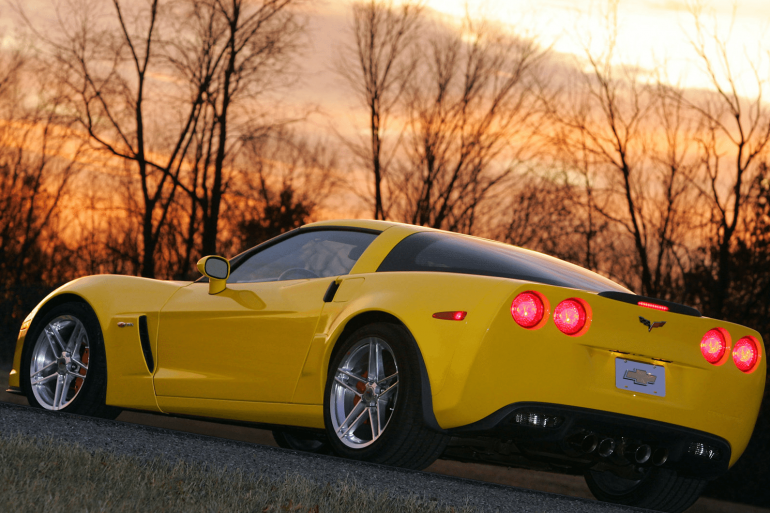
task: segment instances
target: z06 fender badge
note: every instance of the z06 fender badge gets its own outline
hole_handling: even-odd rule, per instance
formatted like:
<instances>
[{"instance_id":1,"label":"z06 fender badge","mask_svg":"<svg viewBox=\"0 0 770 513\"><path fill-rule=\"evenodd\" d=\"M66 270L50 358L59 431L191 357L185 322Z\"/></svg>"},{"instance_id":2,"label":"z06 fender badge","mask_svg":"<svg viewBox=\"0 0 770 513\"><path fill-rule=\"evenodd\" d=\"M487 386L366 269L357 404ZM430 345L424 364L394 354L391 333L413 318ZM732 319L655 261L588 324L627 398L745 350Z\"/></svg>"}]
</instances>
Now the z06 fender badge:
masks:
<instances>
[{"instance_id":1,"label":"z06 fender badge","mask_svg":"<svg viewBox=\"0 0 770 513\"><path fill-rule=\"evenodd\" d=\"M129 322L119 322L118 321L117 326L121 328L126 327L133 327L133 323Z\"/></svg>"},{"instance_id":2,"label":"z06 fender badge","mask_svg":"<svg viewBox=\"0 0 770 513\"><path fill-rule=\"evenodd\" d=\"M663 327L666 323L666 321L661 321L653 322L648 320L641 316L639 316L639 319L642 324L648 327L648 332L649 332L654 328Z\"/></svg>"},{"instance_id":3,"label":"z06 fender badge","mask_svg":"<svg viewBox=\"0 0 770 513\"><path fill-rule=\"evenodd\" d=\"M657 378L657 376L651 374L642 369L635 369L632 371L626 371L623 377L624 379L633 380L636 385L641 385L645 386L654 384Z\"/></svg>"}]
</instances>

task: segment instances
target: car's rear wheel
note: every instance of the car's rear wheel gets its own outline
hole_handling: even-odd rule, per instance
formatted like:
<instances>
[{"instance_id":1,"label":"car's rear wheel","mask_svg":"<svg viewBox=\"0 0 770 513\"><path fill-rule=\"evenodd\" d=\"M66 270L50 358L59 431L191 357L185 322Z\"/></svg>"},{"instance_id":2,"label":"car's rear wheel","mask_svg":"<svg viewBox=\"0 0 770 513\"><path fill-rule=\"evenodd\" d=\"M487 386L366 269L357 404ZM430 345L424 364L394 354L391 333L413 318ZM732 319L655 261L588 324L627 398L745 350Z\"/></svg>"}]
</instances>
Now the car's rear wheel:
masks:
<instances>
[{"instance_id":1,"label":"car's rear wheel","mask_svg":"<svg viewBox=\"0 0 770 513\"><path fill-rule=\"evenodd\" d=\"M423 422L420 377L417 348L409 332L403 327L387 323L376 323L361 328L342 342L331 361L325 390L324 413L327 435L334 452L345 457L408 468L421 469L427 467L441 455L449 438L445 435L430 429Z\"/></svg>"},{"instance_id":2,"label":"car's rear wheel","mask_svg":"<svg viewBox=\"0 0 770 513\"><path fill-rule=\"evenodd\" d=\"M633 480L620 477L608 472L602 472L590 470L585 475L587 485L596 498L602 501L674 513L682 512L691 506L699 497L706 485L706 480L679 476L674 470L659 468L647 468L641 480Z\"/></svg>"},{"instance_id":3,"label":"car's rear wheel","mask_svg":"<svg viewBox=\"0 0 770 513\"><path fill-rule=\"evenodd\" d=\"M106 360L101 330L97 318L89 306L81 303L67 303L55 307L47 313L26 338L21 369L21 377L25 392L30 405L53 411L61 411L105 418L116 418L121 409L105 405L107 377L106 372Z\"/></svg>"}]
</instances>

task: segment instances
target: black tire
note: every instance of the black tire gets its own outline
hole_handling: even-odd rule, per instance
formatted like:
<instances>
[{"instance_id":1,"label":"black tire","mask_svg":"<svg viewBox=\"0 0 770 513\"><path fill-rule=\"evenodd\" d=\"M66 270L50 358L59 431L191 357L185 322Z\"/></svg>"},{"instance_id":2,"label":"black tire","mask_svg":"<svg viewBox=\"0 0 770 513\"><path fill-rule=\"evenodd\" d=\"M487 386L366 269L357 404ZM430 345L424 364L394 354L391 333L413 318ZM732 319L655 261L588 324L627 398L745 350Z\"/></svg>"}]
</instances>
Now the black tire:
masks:
<instances>
[{"instance_id":1,"label":"black tire","mask_svg":"<svg viewBox=\"0 0 770 513\"><path fill-rule=\"evenodd\" d=\"M45 328L58 319L63 319L67 327L80 322L87 337L87 348L76 357L82 360L86 356L84 363L88 366L78 388L78 379L73 380L64 396L65 398L72 394L69 404L56 410L99 418L114 419L121 413L121 408L105 405L107 382L107 366L102 331L95 313L86 303L71 302L56 306L43 316L25 339L20 372L21 384L31 406L51 410L51 405L46 406L39 401L33 387L43 385L33 385L30 378L32 361L33 356L42 354L35 351L38 343L48 343L44 333ZM82 372L73 365L73 369ZM46 376L47 371L40 376Z\"/></svg>"},{"instance_id":2,"label":"black tire","mask_svg":"<svg viewBox=\"0 0 770 513\"><path fill-rule=\"evenodd\" d=\"M320 454L331 454L331 448L326 438L325 434L321 433L319 435L299 432L294 430L276 429L272 431L273 437L279 447L292 450Z\"/></svg>"},{"instance_id":3,"label":"black tire","mask_svg":"<svg viewBox=\"0 0 770 513\"><path fill-rule=\"evenodd\" d=\"M418 348L412 336L403 326L387 323L376 323L362 327L343 341L331 359L324 396L324 419L329 443L336 454L348 458L412 469L424 469L441 456L449 440L448 436L428 428L423 421L423 417ZM377 438L373 435L376 430L371 426L371 439L366 446L351 447L349 438L338 435L332 421L332 389L341 364L365 346L367 340L383 340L393 359L392 365L397 361L397 390L392 403L387 403L389 415ZM337 393L343 392L336 384ZM343 404L335 399L335 405ZM356 430L365 428L363 424Z\"/></svg>"},{"instance_id":4,"label":"black tire","mask_svg":"<svg viewBox=\"0 0 770 513\"><path fill-rule=\"evenodd\" d=\"M704 480L679 476L674 470L659 468L649 468L645 476L641 480L636 481L619 477L609 472L600 472L589 470L585 475L586 482L593 495L601 501L673 513L683 512L698 500L708 482Z\"/></svg>"}]
</instances>

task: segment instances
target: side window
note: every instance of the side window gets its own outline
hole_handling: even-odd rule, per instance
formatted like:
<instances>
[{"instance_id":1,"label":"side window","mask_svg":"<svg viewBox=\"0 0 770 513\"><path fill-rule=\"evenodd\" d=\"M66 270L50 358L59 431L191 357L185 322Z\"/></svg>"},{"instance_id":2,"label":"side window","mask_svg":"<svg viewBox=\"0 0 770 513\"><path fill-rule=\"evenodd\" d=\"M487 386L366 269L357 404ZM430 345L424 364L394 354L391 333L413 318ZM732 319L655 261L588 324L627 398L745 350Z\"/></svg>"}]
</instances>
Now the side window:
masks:
<instances>
[{"instance_id":1,"label":"side window","mask_svg":"<svg viewBox=\"0 0 770 513\"><path fill-rule=\"evenodd\" d=\"M377 234L355 231L324 230L304 232L269 247L253 255L232 271L228 283L241 283L330 277L348 274L362 253L377 236Z\"/></svg>"},{"instance_id":2,"label":"side window","mask_svg":"<svg viewBox=\"0 0 770 513\"><path fill-rule=\"evenodd\" d=\"M414 271L421 272L443 272L507 278L580 289L597 292L608 291L629 292L625 288L602 276L577 266L540 253L509 245L446 233L422 232L410 235L400 242L387 256L380 265L376 272Z\"/></svg>"}]
</instances>

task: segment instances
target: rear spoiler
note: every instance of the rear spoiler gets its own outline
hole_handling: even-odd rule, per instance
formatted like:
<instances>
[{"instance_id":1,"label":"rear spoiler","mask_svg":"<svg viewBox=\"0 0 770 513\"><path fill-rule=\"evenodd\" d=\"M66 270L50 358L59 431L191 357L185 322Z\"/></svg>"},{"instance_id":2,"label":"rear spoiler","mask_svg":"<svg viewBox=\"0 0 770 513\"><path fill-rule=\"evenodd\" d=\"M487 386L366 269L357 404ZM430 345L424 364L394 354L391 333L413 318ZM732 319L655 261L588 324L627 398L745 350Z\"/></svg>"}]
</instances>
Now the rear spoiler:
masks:
<instances>
[{"instance_id":1,"label":"rear spoiler","mask_svg":"<svg viewBox=\"0 0 770 513\"><path fill-rule=\"evenodd\" d=\"M669 312L698 317L703 317L699 310L678 303L632 294L614 291L603 291L597 295L626 303L644 306L639 303L649 303L665 307Z\"/></svg>"}]
</instances>

